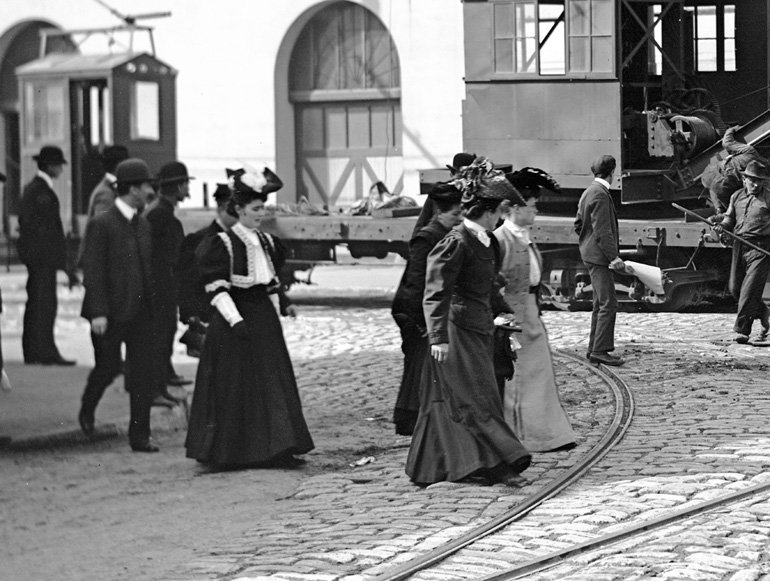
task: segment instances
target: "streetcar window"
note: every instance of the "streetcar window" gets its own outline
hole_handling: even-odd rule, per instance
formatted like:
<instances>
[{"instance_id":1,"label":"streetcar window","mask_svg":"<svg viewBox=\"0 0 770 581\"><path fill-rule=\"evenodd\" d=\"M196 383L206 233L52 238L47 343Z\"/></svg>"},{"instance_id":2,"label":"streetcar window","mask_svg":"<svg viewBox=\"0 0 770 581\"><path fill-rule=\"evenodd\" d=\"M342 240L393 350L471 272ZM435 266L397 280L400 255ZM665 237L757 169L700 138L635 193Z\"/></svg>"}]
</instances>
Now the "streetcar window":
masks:
<instances>
[{"instance_id":1,"label":"streetcar window","mask_svg":"<svg viewBox=\"0 0 770 581\"><path fill-rule=\"evenodd\" d=\"M614 8L612 0L574 0L568 3L569 45L569 71L575 73L611 73L613 69L613 59L614 47L613 40L614 18Z\"/></svg>"},{"instance_id":2,"label":"streetcar window","mask_svg":"<svg viewBox=\"0 0 770 581\"><path fill-rule=\"evenodd\" d=\"M158 82L136 81L133 86L131 110L131 139L136 140L149 140L158 141L160 137L160 91Z\"/></svg>"},{"instance_id":3,"label":"streetcar window","mask_svg":"<svg viewBox=\"0 0 770 581\"><path fill-rule=\"evenodd\" d=\"M607 75L614 72L614 35L615 17L614 0L511 0L492 2L494 69L500 74L553 76L571 73Z\"/></svg>"},{"instance_id":4,"label":"streetcar window","mask_svg":"<svg viewBox=\"0 0 770 581\"><path fill-rule=\"evenodd\" d=\"M26 107L26 143L63 141L64 137L64 110L65 102L64 87L58 84L29 83L26 88L27 92L25 101Z\"/></svg>"}]
</instances>

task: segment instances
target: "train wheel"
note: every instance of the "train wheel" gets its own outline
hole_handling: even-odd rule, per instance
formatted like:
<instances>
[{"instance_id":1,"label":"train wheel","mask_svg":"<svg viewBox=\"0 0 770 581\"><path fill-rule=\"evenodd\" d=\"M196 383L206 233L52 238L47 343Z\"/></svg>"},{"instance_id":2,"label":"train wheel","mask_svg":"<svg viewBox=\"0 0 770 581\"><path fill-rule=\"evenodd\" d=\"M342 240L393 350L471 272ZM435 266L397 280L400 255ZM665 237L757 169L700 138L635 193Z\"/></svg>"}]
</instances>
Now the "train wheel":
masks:
<instances>
[{"instance_id":1,"label":"train wheel","mask_svg":"<svg viewBox=\"0 0 770 581\"><path fill-rule=\"evenodd\" d=\"M689 284L684 284L676 287L670 291L670 296L664 301L659 303L643 302L645 309L651 312L677 312L694 305L697 301L698 297L698 289L697 285Z\"/></svg>"}]
</instances>

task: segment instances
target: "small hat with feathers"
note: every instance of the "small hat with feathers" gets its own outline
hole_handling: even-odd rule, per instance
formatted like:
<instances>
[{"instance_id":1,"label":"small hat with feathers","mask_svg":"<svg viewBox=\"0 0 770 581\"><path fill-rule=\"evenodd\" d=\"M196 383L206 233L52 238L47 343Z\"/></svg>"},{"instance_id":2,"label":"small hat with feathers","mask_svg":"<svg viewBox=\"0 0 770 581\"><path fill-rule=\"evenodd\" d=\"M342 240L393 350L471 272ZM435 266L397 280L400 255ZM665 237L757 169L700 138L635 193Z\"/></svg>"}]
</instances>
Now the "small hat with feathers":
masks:
<instances>
[{"instance_id":1,"label":"small hat with feathers","mask_svg":"<svg viewBox=\"0 0 770 581\"><path fill-rule=\"evenodd\" d=\"M555 193L561 193L561 189L558 183L547 173L541 169L532 167L525 167L519 170L505 174L506 177L513 186L519 190L535 190L541 188L545 188Z\"/></svg>"},{"instance_id":2,"label":"small hat with feathers","mask_svg":"<svg viewBox=\"0 0 770 581\"><path fill-rule=\"evenodd\" d=\"M515 189L507 179L502 171L494 169L492 162L487 157L477 157L470 165L461 167L450 183L462 192L462 201L463 205L471 204L480 198L505 200L515 195Z\"/></svg>"},{"instance_id":3,"label":"small hat with feathers","mask_svg":"<svg viewBox=\"0 0 770 581\"><path fill-rule=\"evenodd\" d=\"M256 169L250 166L243 165L245 167L236 170L226 169L226 173L228 178L228 185L233 192L250 193L258 194L265 196L279 190L283 187L283 183L278 176L267 167Z\"/></svg>"}]
</instances>

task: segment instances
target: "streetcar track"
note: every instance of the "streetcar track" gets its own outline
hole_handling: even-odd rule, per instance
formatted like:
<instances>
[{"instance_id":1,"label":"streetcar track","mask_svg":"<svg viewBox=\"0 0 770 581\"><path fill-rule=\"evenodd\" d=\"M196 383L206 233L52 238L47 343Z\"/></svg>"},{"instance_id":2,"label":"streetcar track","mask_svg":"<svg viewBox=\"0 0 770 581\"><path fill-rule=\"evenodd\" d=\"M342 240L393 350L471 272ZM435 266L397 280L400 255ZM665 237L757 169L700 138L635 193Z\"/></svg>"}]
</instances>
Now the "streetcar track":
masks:
<instances>
[{"instance_id":1,"label":"streetcar track","mask_svg":"<svg viewBox=\"0 0 770 581\"><path fill-rule=\"evenodd\" d=\"M507 512L445 544L429 552L403 564L394 567L380 575L374 577L372 581L399 581L437 564L458 551L520 519L547 500L555 496L578 480L597 463L622 439L629 427L634 414L635 406L633 395L628 386L619 376L604 366L600 367L589 364L586 360L571 353L555 349L556 354L586 367L599 377L612 392L615 402L615 412L612 422L602 438L582 459L547 485L543 487Z\"/></svg>"}]
</instances>

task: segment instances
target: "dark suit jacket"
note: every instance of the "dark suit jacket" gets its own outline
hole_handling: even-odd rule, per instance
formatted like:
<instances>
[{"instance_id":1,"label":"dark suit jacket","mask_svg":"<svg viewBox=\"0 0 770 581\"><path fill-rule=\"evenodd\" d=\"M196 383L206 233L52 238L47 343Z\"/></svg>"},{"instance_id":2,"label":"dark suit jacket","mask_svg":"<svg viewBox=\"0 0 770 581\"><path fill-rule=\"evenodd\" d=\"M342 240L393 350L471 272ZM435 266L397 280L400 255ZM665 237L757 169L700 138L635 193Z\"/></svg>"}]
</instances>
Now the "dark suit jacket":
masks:
<instances>
[{"instance_id":1,"label":"dark suit jacket","mask_svg":"<svg viewBox=\"0 0 770 581\"><path fill-rule=\"evenodd\" d=\"M66 269L66 243L60 213L60 204L55 192L51 189L43 178L36 176L25 188L22 194L19 216L19 238L17 242L17 251L22 262L27 266L46 266L61 269Z\"/></svg>"},{"instance_id":2,"label":"dark suit jacket","mask_svg":"<svg viewBox=\"0 0 770 581\"><path fill-rule=\"evenodd\" d=\"M204 321L208 320L209 303L201 281L196 256L196 250L202 241L223 231L223 230L215 219L211 224L186 236L183 241L180 250L179 264L177 272L177 280L179 288L179 317L182 322L186 322L191 317L197 316Z\"/></svg>"},{"instance_id":3,"label":"dark suit jacket","mask_svg":"<svg viewBox=\"0 0 770 581\"><path fill-rule=\"evenodd\" d=\"M579 201L575 224L575 230L579 237L579 247L582 259L586 263L608 266L611 261L619 255L619 245L618 222L608 188L595 181L583 192Z\"/></svg>"},{"instance_id":4,"label":"dark suit jacket","mask_svg":"<svg viewBox=\"0 0 770 581\"><path fill-rule=\"evenodd\" d=\"M156 202L147 213L146 217L151 226L152 242L152 284L156 299L156 307L163 309L175 309L178 302L178 289L176 275L180 257L180 250L184 237L184 230L180 221L174 215L174 206L165 196L159 196Z\"/></svg>"},{"instance_id":5,"label":"dark suit jacket","mask_svg":"<svg viewBox=\"0 0 770 581\"><path fill-rule=\"evenodd\" d=\"M90 222L86 232L85 249L83 260L85 295L81 315L90 320L102 316L117 322L126 322L134 319L141 309L153 309L152 292L150 279L151 259L151 235L149 222L142 216L135 217L135 226L129 222L116 206L97 216Z\"/></svg>"}]
</instances>

